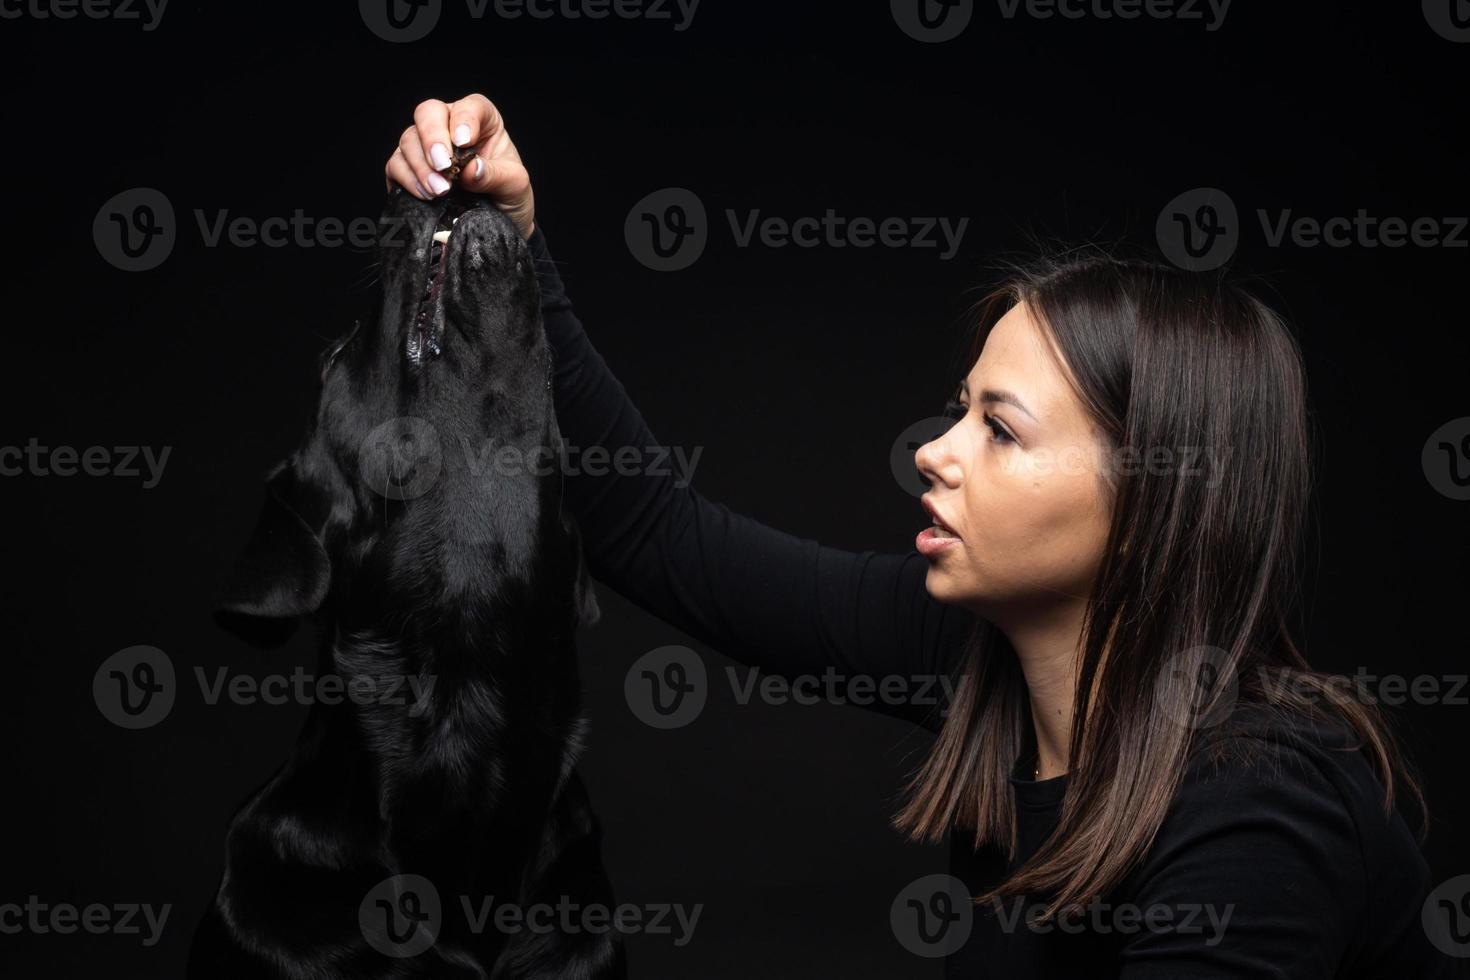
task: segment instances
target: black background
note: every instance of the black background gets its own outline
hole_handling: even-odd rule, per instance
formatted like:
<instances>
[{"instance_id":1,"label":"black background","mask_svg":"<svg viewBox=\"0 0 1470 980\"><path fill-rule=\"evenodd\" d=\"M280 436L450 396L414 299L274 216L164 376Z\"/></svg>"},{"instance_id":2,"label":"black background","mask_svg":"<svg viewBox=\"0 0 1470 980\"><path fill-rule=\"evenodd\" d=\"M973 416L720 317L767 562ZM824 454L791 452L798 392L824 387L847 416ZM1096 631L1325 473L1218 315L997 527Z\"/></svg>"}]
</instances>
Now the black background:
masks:
<instances>
[{"instance_id":1,"label":"black background","mask_svg":"<svg viewBox=\"0 0 1470 980\"><path fill-rule=\"evenodd\" d=\"M1199 21L1006 18L987 2L957 40L924 45L902 33L885 3L807 4L706 0L683 32L669 20L473 19L454 1L425 41L389 44L369 31L356 8L174 2L152 32L131 20L4 19L8 306L3 394L6 445L172 447L158 486L123 477L5 476L5 836L0 858L0 901L173 903L161 943L146 949L135 935L0 935L6 975L157 977L179 974L193 925L217 884L232 809L286 757L306 708L202 703L193 668L263 675L315 662L307 633L273 654L252 651L213 628L207 603L257 512L264 470L293 447L314 399L315 354L368 306L368 251L345 247L207 247L195 216L375 218L381 204L383 163L420 99L486 92L500 105L536 184L539 217L590 334L665 444L704 448L694 484L708 495L775 526L842 547L905 550L926 520L888 468L897 433L941 406L982 264L1035 233L1152 242L1159 209L1191 187L1223 188L1244 218L1236 265L1266 275L1301 334L1322 444L1307 653L1327 670L1445 676L1466 672L1467 506L1433 490L1419 462L1431 431L1470 412L1465 281L1467 248L1269 247L1253 214L1466 216L1463 96L1470 49L1436 35L1416 3L1236 1L1216 32ZM739 705L722 686L695 724L667 733L641 725L623 702L623 673L641 653L686 637L601 587L604 620L581 643L593 739L583 769L605 827L607 860L620 901L704 903L693 943L634 937L635 977L937 977L938 965L908 955L888 930L889 901L908 881L946 866L943 850L906 845L886 824L903 777L921 758L925 742L898 722L848 707ZM1437 881L1470 871L1463 759L1470 706L1435 703L1392 711L1422 771L1436 819L1425 850ZM944 262L934 249L736 247L724 213L821 217L829 207L844 216L969 218L960 254ZM110 725L91 698L92 676L107 655L138 643L164 649L181 675L180 699L162 724L136 732ZM638 264L623 241L624 217L643 195L671 185L695 190L710 211L710 247L689 269L661 274ZM91 224L106 200L135 186L160 189L176 209L179 239L153 271L120 272L99 255Z\"/></svg>"}]
</instances>

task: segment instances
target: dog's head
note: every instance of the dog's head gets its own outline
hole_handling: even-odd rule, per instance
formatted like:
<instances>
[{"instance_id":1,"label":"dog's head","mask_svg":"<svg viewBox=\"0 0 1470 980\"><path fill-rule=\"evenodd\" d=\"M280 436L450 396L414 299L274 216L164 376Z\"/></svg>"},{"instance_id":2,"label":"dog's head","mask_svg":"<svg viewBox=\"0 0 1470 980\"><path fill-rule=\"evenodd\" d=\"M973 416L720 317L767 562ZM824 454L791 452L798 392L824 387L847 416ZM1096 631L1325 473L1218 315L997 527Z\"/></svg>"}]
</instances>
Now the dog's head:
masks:
<instances>
[{"instance_id":1,"label":"dog's head","mask_svg":"<svg viewBox=\"0 0 1470 980\"><path fill-rule=\"evenodd\" d=\"M516 579L560 591L557 580L567 580L567 614L584 625L597 619L596 601L583 563L575 523L561 513L561 440L552 405L552 359L541 322L533 259L512 222L481 197L455 189L438 201L423 203L396 186L389 194L380 224L378 311L324 354L316 416L299 448L270 473L266 504L215 614L221 624L257 644L276 644L289 636L301 616L331 606L339 616L351 610L370 611L393 599L439 604Z\"/></svg>"}]
</instances>

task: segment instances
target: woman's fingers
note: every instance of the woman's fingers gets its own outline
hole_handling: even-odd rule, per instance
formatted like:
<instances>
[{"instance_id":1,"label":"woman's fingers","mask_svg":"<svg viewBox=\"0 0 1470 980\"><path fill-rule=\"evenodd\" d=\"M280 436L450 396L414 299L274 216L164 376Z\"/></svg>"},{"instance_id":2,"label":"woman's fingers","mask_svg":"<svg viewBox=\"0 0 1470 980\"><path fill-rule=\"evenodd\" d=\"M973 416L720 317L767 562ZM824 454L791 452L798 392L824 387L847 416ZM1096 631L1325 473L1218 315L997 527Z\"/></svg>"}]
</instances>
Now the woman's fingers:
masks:
<instances>
[{"instance_id":1,"label":"woman's fingers","mask_svg":"<svg viewBox=\"0 0 1470 980\"><path fill-rule=\"evenodd\" d=\"M414 120L417 136L431 174L449 168L453 162L449 129L449 106L440 100L431 99L420 103L415 109ZM449 181L440 174L437 183L432 176L420 177L422 183L436 194L443 193L449 186Z\"/></svg>"},{"instance_id":2,"label":"woman's fingers","mask_svg":"<svg viewBox=\"0 0 1470 980\"><path fill-rule=\"evenodd\" d=\"M470 145L495 147L503 150L507 148L514 155L514 148L509 139L504 119L497 107L484 95L473 92L449 106L450 124L456 146Z\"/></svg>"},{"instance_id":3,"label":"woman's fingers","mask_svg":"<svg viewBox=\"0 0 1470 980\"><path fill-rule=\"evenodd\" d=\"M397 182L409 192L423 200L430 200L433 196L420 182L414 170L405 157L400 146L392 153L385 169L385 177L388 182L386 189L391 189L393 182Z\"/></svg>"},{"instance_id":4,"label":"woman's fingers","mask_svg":"<svg viewBox=\"0 0 1470 980\"><path fill-rule=\"evenodd\" d=\"M465 147L474 147L476 158L462 166L456 178L464 190L489 196L497 207L513 219L523 236L529 237L533 230L534 202L530 177L507 131L504 118L494 104L482 94L474 93L450 104L436 99L422 101L414 110L414 124L403 132L398 147L385 168L385 180L397 182L422 199L429 200L445 194L453 184L445 174Z\"/></svg>"},{"instance_id":5,"label":"woman's fingers","mask_svg":"<svg viewBox=\"0 0 1470 980\"><path fill-rule=\"evenodd\" d=\"M465 189L475 193L483 193L490 197L497 207L513 220L523 237L529 237L533 229L534 199L529 173L519 160L508 156L488 158L482 153L462 171L459 180Z\"/></svg>"},{"instance_id":6,"label":"woman's fingers","mask_svg":"<svg viewBox=\"0 0 1470 980\"><path fill-rule=\"evenodd\" d=\"M457 149L468 146L479 147L483 159L488 160L507 151L514 157L515 153L498 110L484 95L472 94L453 103L432 99L421 102L414 111L414 139L405 133L401 145L421 184L437 196L449 190L450 182L441 172L452 166ZM416 158L422 155L422 163Z\"/></svg>"},{"instance_id":7,"label":"woman's fingers","mask_svg":"<svg viewBox=\"0 0 1470 980\"><path fill-rule=\"evenodd\" d=\"M430 197L443 193L449 186L447 179L435 171L420 138L420 132L416 126L410 126L403 133L400 139L399 148L402 156L414 173L417 183L428 192Z\"/></svg>"},{"instance_id":8,"label":"woman's fingers","mask_svg":"<svg viewBox=\"0 0 1470 980\"><path fill-rule=\"evenodd\" d=\"M519 161L508 157L488 158L483 149L472 162L468 163L462 171L459 178L463 187L471 192L487 194L505 206L516 206L530 191L530 178L526 169Z\"/></svg>"},{"instance_id":9,"label":"woman's fingers","mask_svg":"<svg viewBox=\"0 0 1470 980\"><path fill-rule=\"evenodd\" d=\"M449 106L449 131L455 147L459 147L491 141L496 137L504 134L504 123L497 108L483 95L475 93L466 96Z\"/></svg>"}]
</instances>

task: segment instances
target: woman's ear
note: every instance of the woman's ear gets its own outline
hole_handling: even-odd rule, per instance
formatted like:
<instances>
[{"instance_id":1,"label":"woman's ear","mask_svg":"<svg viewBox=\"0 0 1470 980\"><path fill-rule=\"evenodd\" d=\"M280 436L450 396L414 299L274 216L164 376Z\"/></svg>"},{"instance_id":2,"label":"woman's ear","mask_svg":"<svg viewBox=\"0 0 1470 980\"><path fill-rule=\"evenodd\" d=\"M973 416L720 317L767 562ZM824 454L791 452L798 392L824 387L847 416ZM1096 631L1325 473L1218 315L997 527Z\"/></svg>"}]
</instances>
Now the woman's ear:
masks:
<instances>
[{"instance_id":1,"label":"woman's ear","mask_svg":"<svg viewBox=\"0 0 1470 980\"><path fill-rule=\"evenodd\" d=\"M234 566L227 585L213 612L216 623L254 646L272 647L280 645L295 631L301 616L318 609L326 597L331 577L330 561L319 537L287 500L295 481L288 463L280 466L267 481L267 497L254 530Z\"/></svg>"}]
</instances>

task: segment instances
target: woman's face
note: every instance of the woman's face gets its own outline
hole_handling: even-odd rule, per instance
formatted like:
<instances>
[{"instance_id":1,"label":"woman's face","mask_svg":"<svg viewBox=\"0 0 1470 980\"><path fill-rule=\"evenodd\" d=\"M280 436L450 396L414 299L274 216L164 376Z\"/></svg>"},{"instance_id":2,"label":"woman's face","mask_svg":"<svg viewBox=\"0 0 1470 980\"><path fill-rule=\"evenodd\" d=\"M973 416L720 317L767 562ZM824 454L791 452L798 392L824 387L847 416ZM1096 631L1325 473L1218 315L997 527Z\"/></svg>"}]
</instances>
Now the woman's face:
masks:
<instances>
[{"instance_id":1,"label":"woman's face","mask_svg":"<svg viewBox=\"0 0 1470 980\"><path fill-rule=\"evenodd\" d=\"M915 544L931 563L925 585L937 600L966 606L994 621L1003 622L1007 613L1076 601L1088 595L1107 537L1111 504L1101 476L1106 451L1083 406L1049 350L1050 341L1022 303L997 322L956 397L966 412L947 433L916 451L916 466L932 486L922 499L927 511L944 526L925 529Z\"/></svg>"}]
</instances>

